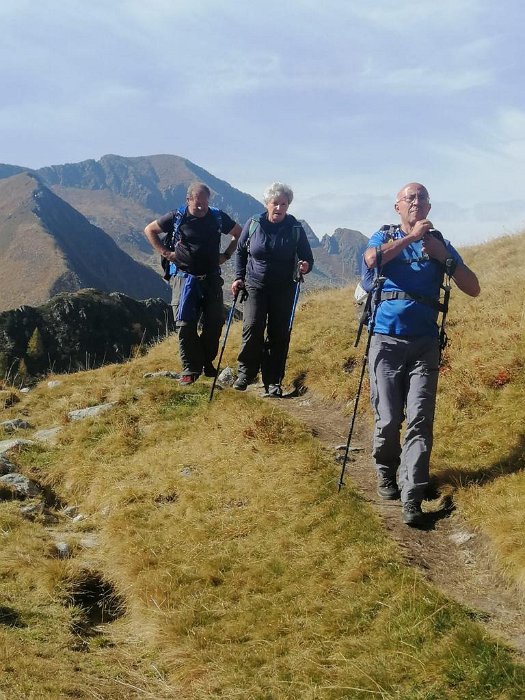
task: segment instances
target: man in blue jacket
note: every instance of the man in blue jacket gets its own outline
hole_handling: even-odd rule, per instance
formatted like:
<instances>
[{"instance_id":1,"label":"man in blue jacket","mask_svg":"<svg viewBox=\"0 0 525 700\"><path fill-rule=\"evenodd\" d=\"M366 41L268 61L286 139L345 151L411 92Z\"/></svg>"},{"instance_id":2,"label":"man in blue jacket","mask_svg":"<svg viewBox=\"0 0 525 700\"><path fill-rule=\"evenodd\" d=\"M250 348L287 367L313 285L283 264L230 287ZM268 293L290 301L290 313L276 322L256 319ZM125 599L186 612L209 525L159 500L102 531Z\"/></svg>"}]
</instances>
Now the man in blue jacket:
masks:
<instances>
[{"instance_id":1,"label":"man in blue jacket","mask_svg":"<svg viewBox=\"0 0 525 700\"><path fill-rule=\"evenodd\" d=\"M378 477L378 494L386 500L401 497L404 523L413 526L423 525L424 517L421 507L429 480L429 466L433 437L433 428L440 356L437 302L444 274L452 278L461 291L475 298L480 291L477 277L464 263L455 248L436 231L428 217L431 206L427 189L419 183L411 183L400 189L394 207L400 218L400 225L393 232L386 227L371 237L363 257L368 269L377 268L384 280L380 301L376 310L368 359L371 399L375 420L373 440L373 451ZM404 419L406 424L403 446L399 437Z\"/></svg>"}]
</instances>

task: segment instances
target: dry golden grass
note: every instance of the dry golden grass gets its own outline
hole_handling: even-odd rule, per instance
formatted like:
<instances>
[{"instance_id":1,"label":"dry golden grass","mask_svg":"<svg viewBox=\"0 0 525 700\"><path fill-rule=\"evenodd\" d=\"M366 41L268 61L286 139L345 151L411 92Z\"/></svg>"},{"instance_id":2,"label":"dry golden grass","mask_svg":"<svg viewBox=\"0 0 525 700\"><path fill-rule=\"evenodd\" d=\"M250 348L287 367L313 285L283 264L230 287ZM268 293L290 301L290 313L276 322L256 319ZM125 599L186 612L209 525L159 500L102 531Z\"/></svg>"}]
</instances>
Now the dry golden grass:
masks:
<instances>
[{"instance_id":1,"label":"dry golden grass","mask_svg":"<svg viewBox=\"0 0 525 700\"><path fill-rule=\"evenodd\" d=\"M21 517L19 501L0 502L0 698L176 698L321 699L378 697L385 700L518 699L525 693L525 675L502 645L488 638L469 613L436 592L403 564L397 549L384 533L371 508L350 488L339 498L335 487L338 468L301 426L280 412L279 404L224 390L208 403L209 379L183 389L168 378L143 379L144 372L178 368L176 338L170 338L131 362L58 378L62 384L51 389L44 383L3 411L5 418L23 415L38 429L62 425L58 445L34 447L13 456L26 474L47 487L47 510L32 521ZM522 458L520 432L522 368L505 319L518 319L518 308L490 310L505 320L496 334L481 325L492 273L481 264L488 247L467 252L485 290L479 300L454 298L447 365L441 381L434 470L443 485L451 489L470 519L490 535L506 569L519 579L523 532L523 479L515 467ZM311 390L340 402L352 401L364 346L353 350L356 321L351 289L304 296L296 320L287 377L290 381L301 378ZM68 411L106 401L116 401L114 409L89 421L68 422ZM241 324L234 324L223 364L234 365ZM70 557L58 558L55 542L68 542ZM64 506L75 506L82 517L74 521Z\"/></svg>"},{"instance_id":2,"label":"dry golden grass","mask_svg":"<svg viewBox=\"0 0 525 700\"><path fill-rule=\"evenodd\" d=\"M525 403L523 399L525 386L525 234L508 236L468 250L465 257L481 278L482 294L478 299L470 300L456 293L451 318L449 363L441 387L436 428L436 445L433 462L439 480L453 487L464 486L457 491L456 498L467 518L490 538L495 556L505 571L525 589L525 525L523 504L525 497L525 430Z\"/></svg>"},{"instance_id":3,"label":"dry golden grass","mask_svg":"<svg viewBox=\"0 0 525 700\"><path fill-rule=\"evenodd\" d=\"M466 261L479 276L483 293L476 299L469 298L453 287L447 326L450 340L441 373L435 430L435 442L431 468L442 493L451 493L469 520L489 537L493 545L493 554L505 572L525 590L525 524L521 505L525 498L525 400L525 234L505 237L462 251ZM353 346L356 333L357 318L352 289L346 288L303 297L295 320L287 377L289 382L304 375L304 383L315 392L328 398L347 403L347 412L352 409L366 341L366 331L357 350ZM368 402L368 383L365 378L360 405L360 419L370 421Z\"/></svg>"},{"instance_id":4,"label":"dry golden grass","mask_svg":"<svg viewBox=\"0 0 525 700\"><path fill-rule=\"evenodd\" d=\"M5 629L3 667L15 669L2 686L9 697L168 697L329 698L338 697L431 698L450 697L493 698L493 688L512 697L523 681L504 650L490 642L459 607L443 598L402 565L395 547L388 541L368 506L352 491L339 499L334 490L334 465L308 434L271 404L223 391L210 406L207 401L208 383L185 391L167 380L136 380L134 394L128 393L134 361L125 368L106 368L77 378L97 375L100 387L111 384L119 407L95 420L66 426L61 444L53 449L34 448L18 456L33 479L45 483L62 503L76 505L86 519L69 526L63 517L56 525L20 520L17 504L10 503L2 513L5 544L0 555L0 573L6 586L8 604L24 626ZM107 585L121 617L87 632L79 593L97 576ZM62 561L53 556L52 539L67 530L73 556ZM37 393L28 399L26 409L37 419ZM97 535L98 547L82 547L82 537ZM32 674L25 660L32 656Z\"/></svg>"}]
</instances>

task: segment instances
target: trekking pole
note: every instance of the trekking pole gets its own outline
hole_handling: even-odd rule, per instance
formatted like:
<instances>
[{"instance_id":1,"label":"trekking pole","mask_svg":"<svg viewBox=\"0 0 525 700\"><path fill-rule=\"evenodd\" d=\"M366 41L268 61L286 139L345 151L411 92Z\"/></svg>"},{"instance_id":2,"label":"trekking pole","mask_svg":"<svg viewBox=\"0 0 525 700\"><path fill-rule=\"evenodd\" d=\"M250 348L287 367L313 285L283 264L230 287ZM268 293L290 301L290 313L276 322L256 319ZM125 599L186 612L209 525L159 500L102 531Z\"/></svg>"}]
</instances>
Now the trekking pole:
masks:
<instances>
[{"instance_id":1,"label":"trekking pole","mask_svg":"<svg viewBox=\"0 0 525 700\"><path fill-rule=\"evenodd\" d=\"M451 288L450 283L450 277L447 282L442 285L444 292L442 316L439 335L439 366L441 366L443 357L444 351L448 343L448 337L445 329L446 319L450 297Z\"/></svg>"},{"instance_id":2,"label":"trekking pole","mask_svg":"<svg viewBox=\"0 0 525 700\"><path fill-rule=\"evenodd\" d=\"M213 398L215 388L219 374L220 370L220 366L225 348L227 339L229 332L234 313L235 308L239 294L241 290L238 290L235 295L230 309L228 317L227 322L226 332L225 332L217 365L217 369L212 385L209 397L210 403ZM243 294L241 298L241 302L245 297L245 292L243 289Z\"/></svg>"},{"instance_id":3,"label":"trekking pole","mask_svg":"<svg viewBox=\"0 0 525 700\"><path fill-rule=\"evenodd\" d=\"M300 286L304 279L302 274L298 269L296 285L292 310L290 318L288 331L290 337L291 334L297 305L300 291Z\"/></svg>"},{"instance_id":4,"label":"trekking pole","mask_svg":"<svg viewBox=\"0 0 525 700\"><path fill-rule=\"evenodd\" d=\"M367 323L368 318L369 320L371 310L372 298L373 294L369 293L367 296L366 301L364 305L362 313L359 320L358 329L355 340L354 344L354 348L357 348L359 344L363 328Z\"/></svg>"},{"instance_id":5,"label":"trekking pole","mask_svg":"<svg viewBox=\"0 0 525 700\"><path fill-rule=\"evenodd\" d=\"M294 319L300 291L300 286L304 279L302 274L299 269L299 265L298 264L296 275L296 284L292 309L289 321L288 332L288 338L286 354L283 361L283 365L280 377L279 384L281 384L284 378L286 362L289 348Z\"/></svg>"},{"instance_id":6,"label":"trekking pole","mask_svg":"<svg viewBox=\"0 0 525 700\"><path fill-rule=\"evenodd\" d=\"M360 377L356 394L354 400L354 406L343 461L341 472L338 484L338 493L344 484L343 480L349 453L357 412L365 371L367 363L370 346L375 324L375 319L379 303L381 299L381 291L386 278L382 276L378 276L376 282L376 286L373 298L374 298L371 318L368 333L367 343L363 357Z\"/></svg>"}]
</instances>

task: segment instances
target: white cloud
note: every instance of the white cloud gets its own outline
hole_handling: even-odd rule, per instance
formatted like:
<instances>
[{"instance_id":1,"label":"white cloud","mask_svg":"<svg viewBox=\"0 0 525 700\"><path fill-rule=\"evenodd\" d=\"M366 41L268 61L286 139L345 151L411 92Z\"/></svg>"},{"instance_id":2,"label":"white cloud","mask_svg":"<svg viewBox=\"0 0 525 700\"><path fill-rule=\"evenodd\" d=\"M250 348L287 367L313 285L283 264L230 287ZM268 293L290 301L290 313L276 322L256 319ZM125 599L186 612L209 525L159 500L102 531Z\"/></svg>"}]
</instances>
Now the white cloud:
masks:
<instances>
[{"instance_id":1,"label":"white cloud","mask_svg":"<svg viewBox=\"0 0 525 700\"><path fill-rule=\"evenodd\" d=\"M404 32L416 25L426 27L429 32L436 25L447 25L472 19L483 7L483 0L463 0L459 2L455 0L419 0L415 3L411 1L393 0L379 0L373 3L363 0L359 0L350 4L352 12L358 17L374 26L394 34Z\"/></svg>"},{"instance_id":2,"label":"white cloud","mask_svg":"<svg viewBox=\"0 0 525 700\"><path fill-rule=\"evenodd\" d=\"M436 97L437 92L453 98L454 93L465 91L486 85L492 81L492 73L488 70L470 68L459 71L455 71L452 67L446 71L436 70L431 67L415 66L413 67L404 67L388 71L379 70L378 67L370 68L366 76L367 84L372 84L375 92L382 88L386 88L391 92L401 94L411 93L413 95L427 94Z\"/></svg>"},{"instance_id":3,"label":"white cloud","mask_svg":"<svg viewBox=\"0 0 525 700\"><path fill-rule=\"evenodd\" d=\"M521 190L525 175L525 117L520 2L507 0L504 8L482 0L418 0L327 0L321 5L313 0L239 2L235 0L125 0L81 2L77 0L4 0L0 6L3 40L0 46L0 124L3 135L2 161L33 166L95 158L109 152L130 155L175 152L258 197L272 179L288 181L297 193L293 209L321 234L343 225L368 233L392 219L392 197L404 181L421 180L431 188L434 214L455 238L495 230L499 214L502 228L519 226L522 221Z\"/></svg>"}]
</instances>

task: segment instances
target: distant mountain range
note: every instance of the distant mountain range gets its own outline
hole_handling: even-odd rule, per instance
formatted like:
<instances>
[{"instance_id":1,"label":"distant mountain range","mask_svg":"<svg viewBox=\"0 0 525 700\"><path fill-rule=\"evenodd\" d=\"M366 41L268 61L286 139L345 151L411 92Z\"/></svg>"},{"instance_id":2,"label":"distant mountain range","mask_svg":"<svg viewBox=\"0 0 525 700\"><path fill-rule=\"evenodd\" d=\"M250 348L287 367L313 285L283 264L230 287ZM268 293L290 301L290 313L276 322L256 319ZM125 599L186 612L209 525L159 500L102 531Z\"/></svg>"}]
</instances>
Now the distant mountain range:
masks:
<instances>
[{"instance_id":1,"label":"distant mountain range","mask_svg":"<svg viewBox=\"0 0 525 700\"><path fill-rule=\"evenodd\" d=\"M224 210L242 225L252 215L264 210L263 204L182 157L171 155L159 155L129 158L107 154L98 161L89 160L74 164L57 165L33 170L16 165L0 164L0 311L14 308L22 304L39 305L57 293L91 287L108 292L119 291L137 299L152 297L168 298L168 290L160 275L160 262L143 235L144 226L162 214L183 204L188 185L195 180L204 181L212 191L211 204ZM359 261L367 239L359 232L341 228L319 240L307 223L303 222L314 252L315 269L308 277L309 287L346 284L358 273ZM231 262L223 269L227 280L231 275Z\"/></svg>"}]
</instances>

